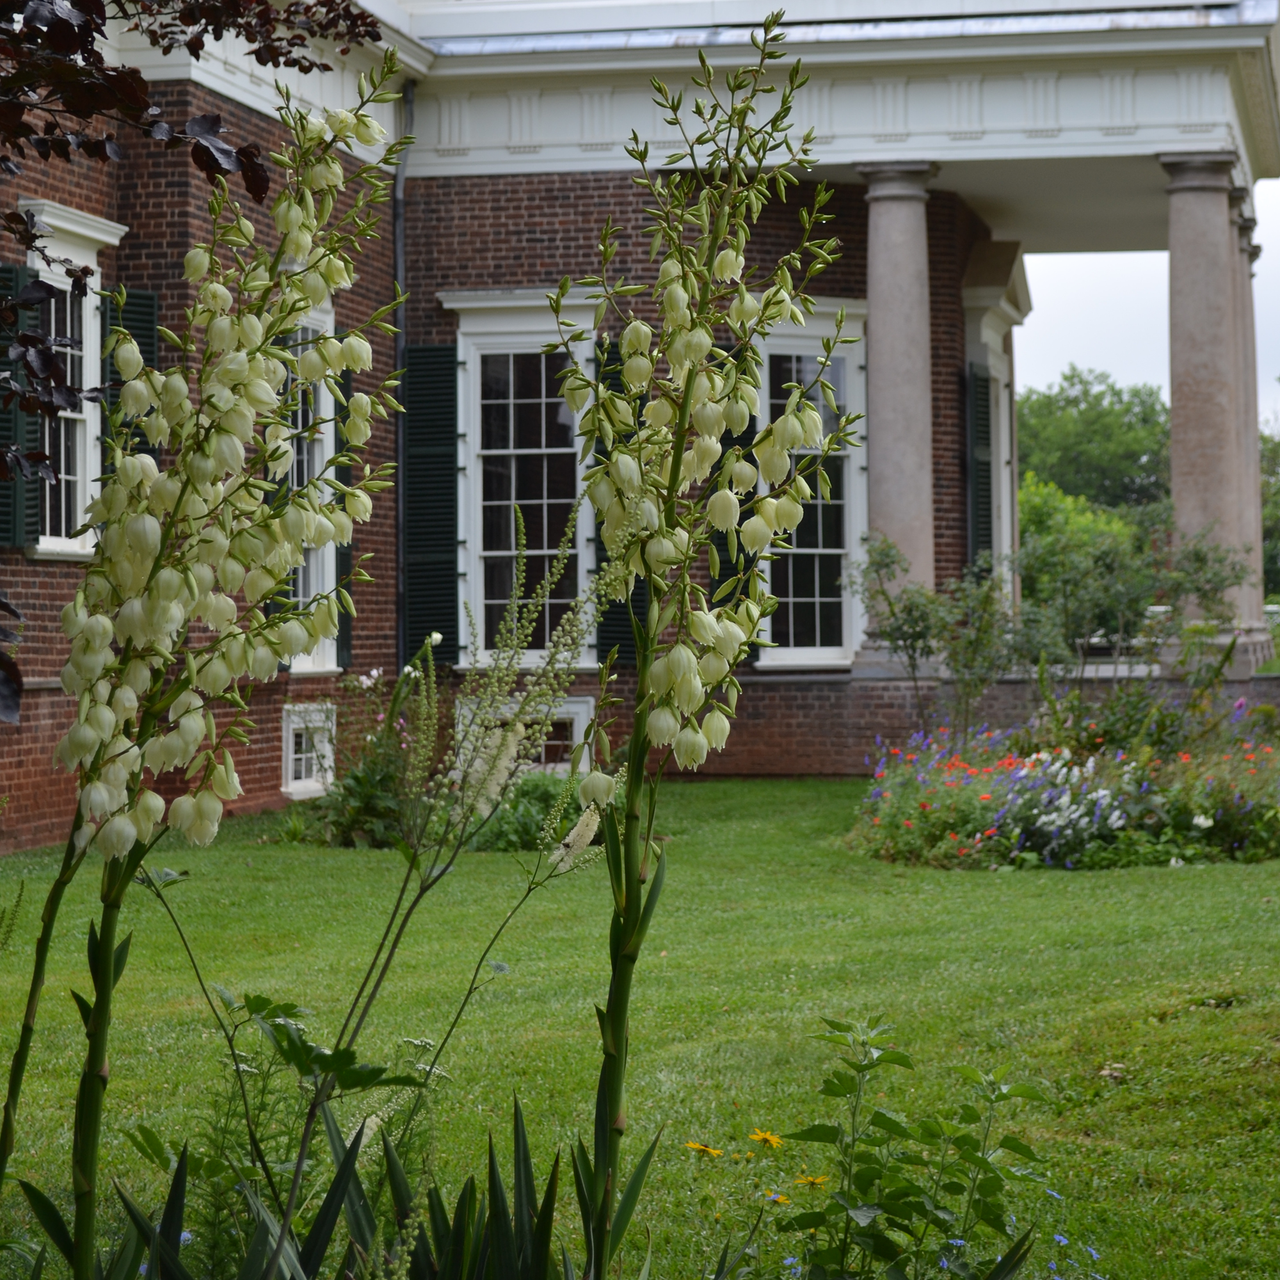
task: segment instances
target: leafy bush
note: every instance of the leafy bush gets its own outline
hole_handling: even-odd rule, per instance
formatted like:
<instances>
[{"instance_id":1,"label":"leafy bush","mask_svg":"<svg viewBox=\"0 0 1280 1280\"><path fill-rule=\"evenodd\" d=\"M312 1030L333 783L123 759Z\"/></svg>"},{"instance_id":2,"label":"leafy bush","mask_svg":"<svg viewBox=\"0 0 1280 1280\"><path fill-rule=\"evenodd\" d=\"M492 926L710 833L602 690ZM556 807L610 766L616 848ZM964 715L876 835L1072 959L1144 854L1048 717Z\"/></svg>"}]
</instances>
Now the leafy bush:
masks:
<instances>
[{"instance_id":1,"label":"leafy bush","mask_svg":"<svg viewBox=\"0 0 1280 1280\"><path fill-rule=\"evenodd\" d=\"M1051 866L1070 870L1201 861L1256 861L1280 855L1280 779L1272 747L1249 740L1223 738L1194 754L1182 751L1166 759L1145 746L1132 755L1120 749L1081 756L1064 746L1019 755L1008 733L985 733L958 751L943 731L935 737L913 739L905 752L894 748L882 759L852 838L886 860L950 867Z\"/></svg>"},{"instance_id":2,"label":"leafy bush","mask_svg":"<svg viewBox=\"0 0 1280 1280\"><path fill-rule=\"evenodd\" d=\"M532 851L539 847L539 841L546 819L565 791L566 779L560 775L539 771L528 771L515 785L501 802L472 842L471 849L493 852L509 852ZM576 785L571 788L554 835L555 840L561 840L576 824L582 813Z\"/></svg>"},{"instance_id":3,"label":"leafy bush","mask_svg":"<svg viewBox=\"0 0 1280 1280\"><path fill-rule=\"evenodd\" d=\"M906 1120L880 1108L874 1100L881 1086L875 1075L887 1066L914 1070L912 1059L895 1045L892 1027L881 1020L859 1023L823 1019L829 1030L812 1037L838 1047L838 1066L823 1080L822 1095L844 1101L844 1114L834 1123L817 1123L781 1139L832 1148L831 1174L807 1172L793 1181L810 1192L827 1195L822 1207L797 1211L775 1223L780 1233L800 1236L790 1274L810 1280L837 1276L855 1280L944 1273L967 1279L1014 1275L1030 1254L1032 1230L1019 1233L1005 1198L1009 1193L1044 1181L1034 1167L1042 1159L1023 1141L996 1125L1019 1099L1048 1103L1032 1084L1006 1084L1008 1066L989 1074L963 1064L956 1070L974 1088L973 1097L941 1114Z\"/></svg>"}]
</instances>

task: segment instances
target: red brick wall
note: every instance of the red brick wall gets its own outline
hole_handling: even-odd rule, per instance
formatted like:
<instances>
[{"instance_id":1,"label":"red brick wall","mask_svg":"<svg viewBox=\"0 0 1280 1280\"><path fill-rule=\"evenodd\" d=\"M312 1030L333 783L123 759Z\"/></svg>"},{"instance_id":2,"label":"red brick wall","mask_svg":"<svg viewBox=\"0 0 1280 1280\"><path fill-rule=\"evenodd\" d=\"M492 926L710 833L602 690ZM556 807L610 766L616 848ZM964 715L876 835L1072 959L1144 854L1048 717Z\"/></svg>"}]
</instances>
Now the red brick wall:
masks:
<instances>
[{"instance_id":1,"label":"red brick wall","mask_svg":"<svg viewBox=\"0 0 1280 1280\"><path fill-rule=\"evenodd\" d=\"M565 274L578 278L598 270L598 232L609 216L619 228L618 253L611 270L634 280L651 281L657 273L649 260L642 196L627 173L597 173L411 179L407 184L409 340L415 343L449 343L456 333L456 318L436 302L437 292L454 289L553 288ZM933 192L927 205L932 312L933 452L937 580L940 585L959 574L968 556L965 426L965 328L961 284L973 241L989 238L990 232L954 192ZM822 232L839 238L843 257L811 283L814 294L859 298L866 297L867 207L862 186L836 184ZM800 237L799 211L813 202L811 183L790 192L787 203L770 202L753 230L748 262L760 268L794 249Z\"/></svg>"},{"instance_id":2,"label":"red brick wall","mask_svg":"<svg viewBox=\"0 0 1280 1280\"><path fill-rule=\"evenodd\" d=\"M160 323L179 332L194 292L181 278L183 257L194 242L207 238L209 186L184 153L133 139L124 164L103 166L76 155L69 164L32 162L12 186L18 194L50 199L126 224L130 229L118 248L99 254L100 276L94 287L123 285L159 294ZM0 851L61 839L68 825L73 795L70 778L53 767L53 751L72 714L72 704L57 683L67 649L58 624L59 611L71 597L81 574L79 565L28 561L21 550L0 549L0 582L28 618L18 658L29 686L20 726L0 725L0 793L10 797L0 814ZM353 625L353 664L357 670L396 666L396 560L395 491L388 491L375 500L373 519L356 529L352 557L373 556L364 566L376 581L351 590L359 614ZM247 795L234 808L254 808L281 802L281 711L286 695L297 701L332 698L333 678L286 677L256 694L250 713L257 725L251 745L237 753L237 767ZM188 81L154 85L153 97L168 119L179 123L196 114L220 112L235 145L257 140L265 154L279 144L278 123ZM336 324L340 330L393 297L393 242L390 204L381 207L385 225L357 262L357 284L336 300ZM377 421L365 456L372 467L395 458L394 425ZM269 216L270 200L260 209L234 184L232 190L261 236L275 235ZM394 341L385 335L371 334L378 378L394 368ZM0 244L0 260L17 261L17 252Z\"/></svg>"}]
</instances>

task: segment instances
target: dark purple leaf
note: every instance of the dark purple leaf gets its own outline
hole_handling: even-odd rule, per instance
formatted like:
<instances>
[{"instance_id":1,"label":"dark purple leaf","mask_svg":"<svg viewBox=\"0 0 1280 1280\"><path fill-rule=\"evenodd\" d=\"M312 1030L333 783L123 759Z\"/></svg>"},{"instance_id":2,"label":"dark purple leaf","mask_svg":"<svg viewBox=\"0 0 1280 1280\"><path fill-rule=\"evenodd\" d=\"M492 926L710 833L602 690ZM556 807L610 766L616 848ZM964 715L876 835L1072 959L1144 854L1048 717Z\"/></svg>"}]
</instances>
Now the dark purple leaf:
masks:
<instances>
[{"instance_id":1,"label":"dark purple leaf","mask_svg":"<svg viewBox=\"0 0 1280 1280\"><path fill-rule=\"evenodd\" d=\"M10 602L7 591L0 589L0 613L3 613L19 621L24 621L24 616L20 610Z\"/></svg>"},{"instance_id":2,"label":"dark purple leaf","mask_svg":"<svg viewBox=\"0 0 1280 1280\"><path fill-rule=\"evenodd\" d=\"M205 139L213 137L223 131L221 114L206 114L191 118L186 125L184 131L188 137Z\"/></svg>"},{"instance_id":3,"label":"dark purple leaf","mask_svg":"<svg viewBox=\"0 0 1280 1280\"><path fill-rule=\"evenodd\" d=\"M28 282L16 296L15 300L19 305L32 307L57 297L61 291L46 281L38 279Z\"/></svg>"},{"instance_id":4,"label":"dark purple leaf","mask_svg":"<svg viewBox=\"0 0 1280 1280\"><path fill-rule=\"evenodd\" d=\"M157 120L150 126L149 133L152 138L159 141L167 141L173 137L173 129L169 124L162 120Z\"/></svg>"}]
</instances>

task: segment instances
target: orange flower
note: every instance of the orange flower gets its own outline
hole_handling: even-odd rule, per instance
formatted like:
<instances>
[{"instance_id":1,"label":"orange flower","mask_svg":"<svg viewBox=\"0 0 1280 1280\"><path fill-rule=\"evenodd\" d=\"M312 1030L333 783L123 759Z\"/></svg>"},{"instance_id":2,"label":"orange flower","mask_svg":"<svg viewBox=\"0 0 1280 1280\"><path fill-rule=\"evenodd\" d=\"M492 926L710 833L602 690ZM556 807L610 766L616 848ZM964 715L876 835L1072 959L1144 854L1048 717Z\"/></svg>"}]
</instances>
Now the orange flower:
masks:
<instances>
[{"instance_id":1,"label":"orange flower","mask_svg":"<svg viewBox=\"0 0 1280 1280\"><path fill-rule=\"evenodd\" d=\"M983 794L978 798L982 801L988 801L992 799L991 794Z\"/></svg>"}]
</instances>

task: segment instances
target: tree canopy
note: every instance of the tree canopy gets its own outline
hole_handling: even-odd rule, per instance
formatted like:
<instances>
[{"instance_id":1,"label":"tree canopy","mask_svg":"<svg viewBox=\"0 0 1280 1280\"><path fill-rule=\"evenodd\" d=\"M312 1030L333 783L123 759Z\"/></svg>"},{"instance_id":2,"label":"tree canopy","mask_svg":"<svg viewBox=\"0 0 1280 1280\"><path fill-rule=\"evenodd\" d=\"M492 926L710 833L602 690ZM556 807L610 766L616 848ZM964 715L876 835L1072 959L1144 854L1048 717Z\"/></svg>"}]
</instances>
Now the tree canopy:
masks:
<instances>
[{"instance_id":1,"label":"tree canopy","mask_svg":"<svg viewBox=\"0 0 1280 1280\"><path fill-rule=\"evenodd\" d=\"M1151 385L1119 386L1109 374L1069 365L1059 383L1043 390L1027 389L1018 398L1018 440L1020 477L1033 473L1067 493L1104 507L1140 506L1169 497L1169 416L1159 388Z\"/></svg>"}]
</instances>

